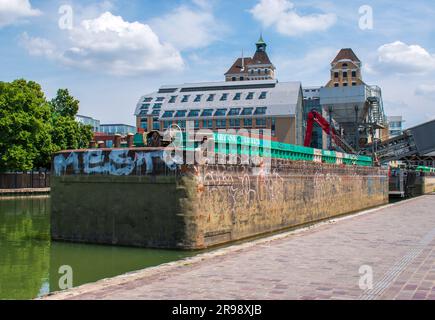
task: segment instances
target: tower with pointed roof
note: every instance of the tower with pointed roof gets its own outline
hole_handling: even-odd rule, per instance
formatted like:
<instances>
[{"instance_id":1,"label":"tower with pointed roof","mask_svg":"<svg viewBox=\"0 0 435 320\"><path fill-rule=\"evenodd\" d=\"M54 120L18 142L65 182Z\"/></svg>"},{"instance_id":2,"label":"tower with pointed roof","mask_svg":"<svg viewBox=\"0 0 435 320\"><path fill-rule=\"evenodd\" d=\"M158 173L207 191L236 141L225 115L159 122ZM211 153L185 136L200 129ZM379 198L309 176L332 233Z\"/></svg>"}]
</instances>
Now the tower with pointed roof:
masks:
<instances>
[{"instance_id":1,"label":"tower with pointed roof","mask_svg":"<svg viewBox=\"0 0 435 320\"><path fill-rule=\"evenodd\" d=\"M275 80L275 67L270 60L266 51L267 47L266 43L263 39L261 34L260 37L256 44L256 51L253 57L242 57L237 59L231 67L225 74L225 81L238 81L261 80Z\"/></svg>"},{"instance_id":2,"label":"tower with pointed roof","mask_svg":"<svg viewBox=\"0 0 435 320\"><path fill-rule=\"evenodd\" d=\"M331 78L326 87L342 87L363 85L362 75L361 70L362 64L360 60L351 48L345 48L341 49L337 55L331 63Z\"/></svg>"}]
</instances>

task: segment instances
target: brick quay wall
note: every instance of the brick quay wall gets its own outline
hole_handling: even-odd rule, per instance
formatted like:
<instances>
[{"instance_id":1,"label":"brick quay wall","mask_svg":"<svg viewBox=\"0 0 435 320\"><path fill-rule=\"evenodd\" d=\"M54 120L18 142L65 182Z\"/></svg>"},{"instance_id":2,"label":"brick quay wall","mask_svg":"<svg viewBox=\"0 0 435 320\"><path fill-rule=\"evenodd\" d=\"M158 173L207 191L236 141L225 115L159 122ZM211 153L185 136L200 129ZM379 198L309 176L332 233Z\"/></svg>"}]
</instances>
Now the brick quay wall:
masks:
<instances>
[{"instance_id":1,"label":"brick quay wall","mask_svg":"<svg viewBox=\"0 0 435 320\"><path fill-rule=\"evenodd\" d=\"M351 166L343 166L311 162L284 160L272 160L270 168L266 169L262 166L237 164L229 165L177 165L162 161L165 151L158 149L145 149L109 149L69 151L56 154L53 160L51 213L51 233L54 240L102 244L163 248L200 249L286 229L385 204L388 202L388 173L380 168Z\"/></svg>"}]
</instances>

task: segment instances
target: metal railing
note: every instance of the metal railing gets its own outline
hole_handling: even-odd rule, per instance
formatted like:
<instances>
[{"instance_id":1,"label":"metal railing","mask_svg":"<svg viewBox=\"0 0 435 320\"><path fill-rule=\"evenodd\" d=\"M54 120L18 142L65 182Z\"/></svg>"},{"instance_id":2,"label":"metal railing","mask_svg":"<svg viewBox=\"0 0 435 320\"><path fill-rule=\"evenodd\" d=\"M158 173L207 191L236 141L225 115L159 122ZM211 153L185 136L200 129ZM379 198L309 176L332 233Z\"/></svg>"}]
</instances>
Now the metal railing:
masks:
<instances>
[{"instance_id":1,"label":"metal railing","mask_svg":"<svg viewBox=\"0 0 435 320\"><path fill-rule=\"evenodd\" d=\"M50 188L50 171L40 171L36 172L32 171L30 172L14 172L0 173L0 189L29 189Z\"/></svg>"}]
</instances>

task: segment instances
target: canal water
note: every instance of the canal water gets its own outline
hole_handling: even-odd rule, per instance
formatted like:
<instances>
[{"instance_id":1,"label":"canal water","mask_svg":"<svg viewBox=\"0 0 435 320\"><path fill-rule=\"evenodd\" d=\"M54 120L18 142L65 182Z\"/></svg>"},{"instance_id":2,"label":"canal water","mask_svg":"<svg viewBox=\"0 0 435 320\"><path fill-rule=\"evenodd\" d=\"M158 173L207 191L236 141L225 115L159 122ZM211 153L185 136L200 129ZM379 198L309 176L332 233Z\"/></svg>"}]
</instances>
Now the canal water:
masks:
<instances>
[{"instance_id":1,"label":"canal water","mask_svg":"<svg viewBox=\"0 0 435 320\"><path fill-rule=\"evenodd\" d=\"M60 291L59 283L65 283L60 278L65 274L59 273L61 266L70 266L72 270L73 287L140 269L178 260L195 254L191 252L103 246L54 242L50 242L50 197L30 197L28 198L0 198L0 299L32 299L54 291Z\"/></svg>"}]
</instances>

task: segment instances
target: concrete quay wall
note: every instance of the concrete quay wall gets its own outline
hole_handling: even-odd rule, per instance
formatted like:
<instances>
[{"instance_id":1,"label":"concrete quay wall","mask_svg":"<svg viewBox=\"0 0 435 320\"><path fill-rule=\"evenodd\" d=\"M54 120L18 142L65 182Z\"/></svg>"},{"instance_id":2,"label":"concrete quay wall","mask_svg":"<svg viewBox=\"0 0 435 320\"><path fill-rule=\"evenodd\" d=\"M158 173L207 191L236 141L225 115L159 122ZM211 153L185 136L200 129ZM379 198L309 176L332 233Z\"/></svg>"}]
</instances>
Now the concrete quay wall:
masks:
<instances>
[{"instance_id":1,"label":"concrete quay wall","mask_svg":"<svg viewBox=\"0 0 435 320\"><path fill-rule=\"evenodd\" d=\"M388 173L379 168L344 166L285 160L273 160L269 169L253 165L169 165L162 161L164 154L163 150L128 149L130 150L75 151L63 152L55 156L52 183L52 196L51 233L54 240L130 246L165 248L199 249L273 232L385 204L388 200Z\"/></svg>"}]
</instances>

